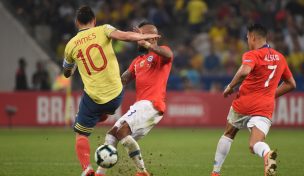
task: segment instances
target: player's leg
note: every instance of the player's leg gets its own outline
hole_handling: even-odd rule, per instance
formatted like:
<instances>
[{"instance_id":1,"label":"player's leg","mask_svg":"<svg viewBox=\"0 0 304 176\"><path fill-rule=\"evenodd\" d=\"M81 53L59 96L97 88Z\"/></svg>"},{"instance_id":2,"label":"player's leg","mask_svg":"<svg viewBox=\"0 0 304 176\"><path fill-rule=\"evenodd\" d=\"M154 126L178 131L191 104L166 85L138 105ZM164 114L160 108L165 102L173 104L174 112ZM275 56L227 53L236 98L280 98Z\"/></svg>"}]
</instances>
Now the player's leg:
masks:
<instances>
[{"instance_id":1,"label":"player's leg","mask_svg":"<svg viewBox=\"0 0 304 176\"><path fill-rule=\"evenodd\" d=\"M140 148L136 140L131 136L132 132L128 123L126 122L124 122L117 132L116 135L117 138L124 147L128 153L130 158L132 159L136 167L138 174L140 174L144 176L146 175L150 175L147 172L144 162L141 152Z\"/></svg>"},{"instance_id":2,"label":"player's leg","mask_svg":"<svg viewBox=\"0 0 304 176\"><path fill-rule=\"evenodd\" d=\"M213 169L212 176L216 176L219 175L222 166L230 150L231 146L232 143L239 129L235 127L229 123L227 123L225 131L223 136L221 136L220 140L219 140L215 154L214 164Z\"/></svg>"},{"instance_id":3,"label":"player's leg","mask_svg":"<svg viewBox=\"0 0 304 176\"><path fill-rule=\"evenodd\" d=\"M119 127L115 126L111 128L107 133L105 137L105 141L104 144L107 145L111 145L115 147L116 148L117 148L118 140L115 136L117 132L118 128ZM104 168L100 166L97 167L99 168L97 168L95 176L104 176L106 174L107 168Z\"/></svg>"},{"instance_id":4,"label":"player's leg","mask_svg":"<svg viewBox=\"0 0 304 176\"><path fill-rule=\"evenodd\" d=\"M121 103L122 100L123 90L120 95L119 95L114 99L109 102L103 107L103 112L104 110L105 114L103 114L101 119L100 122L101 122L107 119L108 118L104 116L113 115ZM105 141L104 144L107 145L111 145L115 147L116 149L118 141L115 135L117 131L117 126L115 126L110 130L108 131L105 137ZM99 166L98 167L96 171L95 176L104 176L105 174L107 169Z\"/></svg>"},{"instance_id":5,"label":"player's leg","mask_svg":"<svg viewBox=\"0 0 304 176\"><path fill-rule=\"evenodd\" d=\"M74 130L76 134L76 141L75 146L76 154L81 165L83 171L82 175L85 176L89 176L94 175L94 171L90 163L90 151L89 136L93 130L93 128L95 125L94 119L89 118L90 112L86 105L88 102L89 96L84 93L79 106L79 111L76 117L74 125Z\"/></svg>"},{"instance_id":6,"label":"player's leg","mask_svg":"<svg viewBox=\"0 0 304 176\"><path fill-rule=\"evenodd\" d=\"M125 148L129 154L130 158L134 161L137 171L136 176L148 176L149 174L146 169L139 145L136 141L145 136L162 118L162 113L154 109L152 102L146 100L142 100L134 104L130 109L127 114L125 114L117 124L121 124L117 131L116 136L119 141Z\"/></svg>"},{"instance_id":7,"label":"player's leg","mask_svg":"<svg viewBox=\"0 0 304 176\"><path fill-rule=\"evenodd\" d=\"M90 149L89 140L87 136L77 133L76 134L76 145L75 143L76 152L77 156L82 168L83 172L82 176L94 176L94 171L92 167L91 168L90 159Z\"/></svg>"},{"instance_id":8,"label":"player's leg","mask_svg":"<svg viewBox=\"0 0 304 176\"><path fill-rule=\"evenodd\" d=\"M235 137L239 130L240 129L244 127L246 123L249 119L249 118L250 117L239 114L231 107L227 118L227 123L226 128L224 134L220 139L218 143L215 155L215 158L213 167L212 176L219 176L220 174L221 168L230 150L233 141Z\"/></svg>"},{"instance_id":9,"label":"player's leg","mask_svg":"<svg viewBox=\"0 0 304 176\"><path fill-rule=\"evenodd\" d=\"M117 146L117 142L120 141L120 142L124 147L128 153L130 157L134 162L138 172L142 174L143 174L143 176L149 175L145 167L144 162L141 155L140 148L138 144L135 139L131 136L132 132L127 122L125 122L123 117L119 119L107 134L105 140L105 144L110 145ZM96 172L96 176L104 176L106 173L107 169L99 166Z\"/></svg>"},{"instance_id":10,"label":"player's leg","mask_svg":"<svg viewBox=\"0 0 304 176\"><path fill-rule=\"evenodd\" d=\"M74 131L79 134L76 137L76 152L79 160L83 169L83 176L90 176L90 173L94 173L94 172L90 164L90 147L88 137L91 133L98 122L105 120L107 114L113 114L120 104L121 100L121 94L109 102L105 104L98 104L93 101L85 92L79 106L79 111L77 115L76 120L74 124Z\"/></svg>"},{"instance_id":11,"label":"player's leg","mask_svg":"<svg viewBox=\"0 0 304 176\"><path fill-rule=\"evenodd\" d=\"M77 156L83 170L82 176L94 176L94 171L90 163L90 152L89 135L90 135L92 131L94 126L96 125L99 120L98 118L89 117L84 118L83 114L80 117L79 113L78 113L74 126L74 130L76 133L76 142L75 147Z\"/></svg>"},{"instance_id":12,"label":"player's leg","mask_svg":"<svg viewBox=\"0 0 304 176\"><path fill-rule=\"evenodd\" d=\"M267 135L271 125L271 121L266 118L257 116L259 117L252 117L249 121L247 125L251 132L250 138L249 141L249 147L251 152L263 158L264 158L265 164L265 176L275 176L276 174L276 167L277 169L276 160L277 155L276 151L272 151L267 143L265 143L266 134Z\"/></svg>"}]
</instances>

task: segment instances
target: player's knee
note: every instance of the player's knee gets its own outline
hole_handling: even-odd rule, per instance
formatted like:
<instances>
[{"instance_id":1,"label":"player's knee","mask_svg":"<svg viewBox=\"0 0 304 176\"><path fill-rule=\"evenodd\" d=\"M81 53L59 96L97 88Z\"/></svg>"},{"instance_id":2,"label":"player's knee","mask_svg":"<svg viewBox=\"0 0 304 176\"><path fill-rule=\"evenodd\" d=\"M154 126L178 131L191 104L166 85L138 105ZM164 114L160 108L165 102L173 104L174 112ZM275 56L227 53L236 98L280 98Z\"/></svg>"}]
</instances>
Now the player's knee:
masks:
<instances>
[{"instance_id":1,"label":"player's knee","mask_svg":"<svg viewBox=\"0 0 304 176\"><path fill-rule=\"evenodd\" d=\"M234 139L236 135L237 134L230 131L225 131L224 133L224 137L225 136L231 139Z\"/></svg>"},{"instance_id":2,"label":"player's knee","mask_svg":"<svg viewBox=\"0 0 304 176\"><path fill-rule=\"evenodd\" d=\"M249 145L249 149L251 153L254 153L254 144L255 146L256 142L251 142L250 140Z\"/></svg>"},{"instance_id":3,"label":"player's knee","mask_svg":"<svg viewBox=\"0 0 304 176\"><path fill-rule=\"evenodd\" d=\"M131 130L129 126L125 121L124 124L118 129L117 130L116 134L114 135L119 141L127 136L131 134Z\"/></svg>"},{"instance_id":4,"label":"player's knee","mask_svg":"<svg viewBox=\"0 0 304 176\"><path fill-rule=\"evenodd\" d=\"M114 126L114 127L110 129L107 133L108 134L109 134L116 137L117 132L118 128L119 127Z\"/></svg>"},{"instance_id":5,"label":"player's knee","mask_svg":"<svg viewBox=\"0 0 304 176\"><path fill-rule=\"evenodd\" d=\"M85 128L86 127L82 127L77 123L73 125L75 126L73 127L74 131L75 132L80 135L87 136L87 137L90 136L90 135L92 131L90 128L90 130Z\"/></svg>"}]
</instances>

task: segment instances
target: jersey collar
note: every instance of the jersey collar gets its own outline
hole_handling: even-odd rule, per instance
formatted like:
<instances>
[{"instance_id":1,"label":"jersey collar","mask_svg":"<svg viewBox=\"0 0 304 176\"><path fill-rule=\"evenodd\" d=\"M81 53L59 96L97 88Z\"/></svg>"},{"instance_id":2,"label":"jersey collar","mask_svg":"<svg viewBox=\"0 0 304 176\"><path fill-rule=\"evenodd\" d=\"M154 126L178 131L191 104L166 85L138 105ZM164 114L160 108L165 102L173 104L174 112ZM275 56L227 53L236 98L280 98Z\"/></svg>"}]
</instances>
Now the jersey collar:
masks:
<instances>
[{"instance_id":1,"label":"jersey collar","mask_svg":"<svg viewBox=\"0 0 304 176\"><path fill-rule=\"evenodd\" d=\"M78 33L89 29L91 28L85 28L80 30L79 29Z\"/></svg>"},{"instance_id":2,"label":"jersey collar","mask_svg":"<svg viewBox=\"0 0 304 176\"><path fill-rule=\"evenodd\" d=\"M271 48L269 44L265 43L267 44L265 44L261 47L258 49L267 48Z\"/></svg>"}]
</instances>

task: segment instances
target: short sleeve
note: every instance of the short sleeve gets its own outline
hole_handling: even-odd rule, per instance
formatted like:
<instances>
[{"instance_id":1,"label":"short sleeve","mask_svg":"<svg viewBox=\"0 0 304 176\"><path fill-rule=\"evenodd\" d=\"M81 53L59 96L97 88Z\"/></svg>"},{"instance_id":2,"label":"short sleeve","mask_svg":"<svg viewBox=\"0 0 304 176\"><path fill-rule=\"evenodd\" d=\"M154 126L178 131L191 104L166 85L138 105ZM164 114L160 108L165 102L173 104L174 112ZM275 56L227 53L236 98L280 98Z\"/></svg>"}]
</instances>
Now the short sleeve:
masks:
<instances>
[{"instance_id":1,"label":"short sleeve","mask_svg":"<svg viewBox=\"0 0 304 176\"><path fill-rule=\"evenodd\" d=\"M242 65L247 65L251 67L251 68L255 68L254 67L256 63L256 58L255 54L254 54L251 52L247 52L243 54L242 59Z\"/></svg>"},{"instance_id":2,"label":"short sleeve","mask_svg":"<svg viewBox=\"0 0 304 176\"><path fill-rule=\"evenodd\" d=\"M288 79L292 77L292 74L286 62L285 61L286 65L282 76L284 79Z\"/></svg>"},{"instance_id":3,"label":"short sleeve","mask_svg":"<svg viewBox=\"0 0 304 176\"><path fill-rule=\"evenodd\" d=\"M105 24L103 30L104 28L104 34L109 38L111 33L113 33L111 32L118 30L116 28L108 24Z\"/></svg>"},{"instance_id":4,"label":"short sleeve","mask_svg":"<svg viewBox=\"0 0 304 176\"><path fill-rule=\"evenodd\" d=\"M69 45L67 45L65 49L64 55L63 66L65 68L69 69L73 68L75 64L74 60L72 56L72 53L69 48Z\"/></svg>"},{"instance_id":5,"label":"short sleeve","mask_svg":"<svg viewBox=\"0 0 304 176\"><path fill-rule=\"evenodd\" d=\"M128 69L129 72L132 73L133 76L135 76L135 67L136 59L134 59L130 65Z\"/></svg>"}]
</instances>

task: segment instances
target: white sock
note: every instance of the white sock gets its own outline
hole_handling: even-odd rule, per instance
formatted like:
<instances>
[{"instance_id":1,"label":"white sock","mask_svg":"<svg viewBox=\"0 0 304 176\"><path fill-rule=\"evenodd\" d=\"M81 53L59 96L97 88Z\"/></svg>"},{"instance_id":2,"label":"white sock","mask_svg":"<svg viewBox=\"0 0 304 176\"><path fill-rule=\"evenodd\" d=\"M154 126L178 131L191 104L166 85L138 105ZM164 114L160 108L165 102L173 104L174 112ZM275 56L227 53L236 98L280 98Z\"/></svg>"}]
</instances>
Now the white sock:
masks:
<instances>
[{"instance_id":1,"label":"white sock","mask_svg":"<svg viewBox=\"0 0 304 176\"><path fill-rule=\"evenodd\" d=\"M116 137L110 134L106 134L105 141L106 142L103 144L107 145L111 145L115 147L116 149L117 147L118 141ZM105 168L103 168L99 166L96 171L97 174L103 174L103 175L105 174L107 169Z\"/></svg>"},{"instance_id":2,"label":"white sock","mask_svg":"<svg viewBox=\"0 0 304 176\"><path fill-rule=\"evenodd\" d=\"M254 153L261 157L264 157L270 150L270 149L269 145L264 142L257 142L253 147L253 149Z\"/></svg>"},{"instance_id":3,"label":"white sock","mask_svg":"<svg viewBox=\"0 0 304 176\"><path fill-rule=\"evenodd\" d=\"M233 140L223 135L220 139L218 143L217 148L215 155L215 158L213 172L215 172L219 173L221 169L223 162L224 164L225 159L228 154L230 150L231 145L233 141Z\"/></svg>"},{"instance_id":4,"label":"white sock","mask_svg":"<svg viewBox=\"0 0 304 176\"><path fill-rule=\"evenodd\" d=\"M107 169L99 166L98 167L96 171L96 174L103 174L104 175L105 174Z\"/></svg>"},{"instance_id":5,"label":"white sock","mask_svg":"<svg viewBox=\"0 0 304 176\"><path fill-rule=\"evenodd\" d=\"M110 134L106 134L105 140L105 144L107 145L111 145L115 147L116 149L117 147L118 141L116 137Z\"/></svg>"},{"instance_id":6,"label":"white sock","mask_svg":"<svg viewBox=\"0 0 304 176\"><path fill-rule=\"evenodd\" d=\"M138 144L134 139L134 138L129 135L128 135L120 141L123 146L124 146L128 153L130 157L131 158L132 158L136 166L137 170L137 171L142 172L146 172L146 170L143 159L142 158L139 145Z\"/></svg>"}]
</instances>

